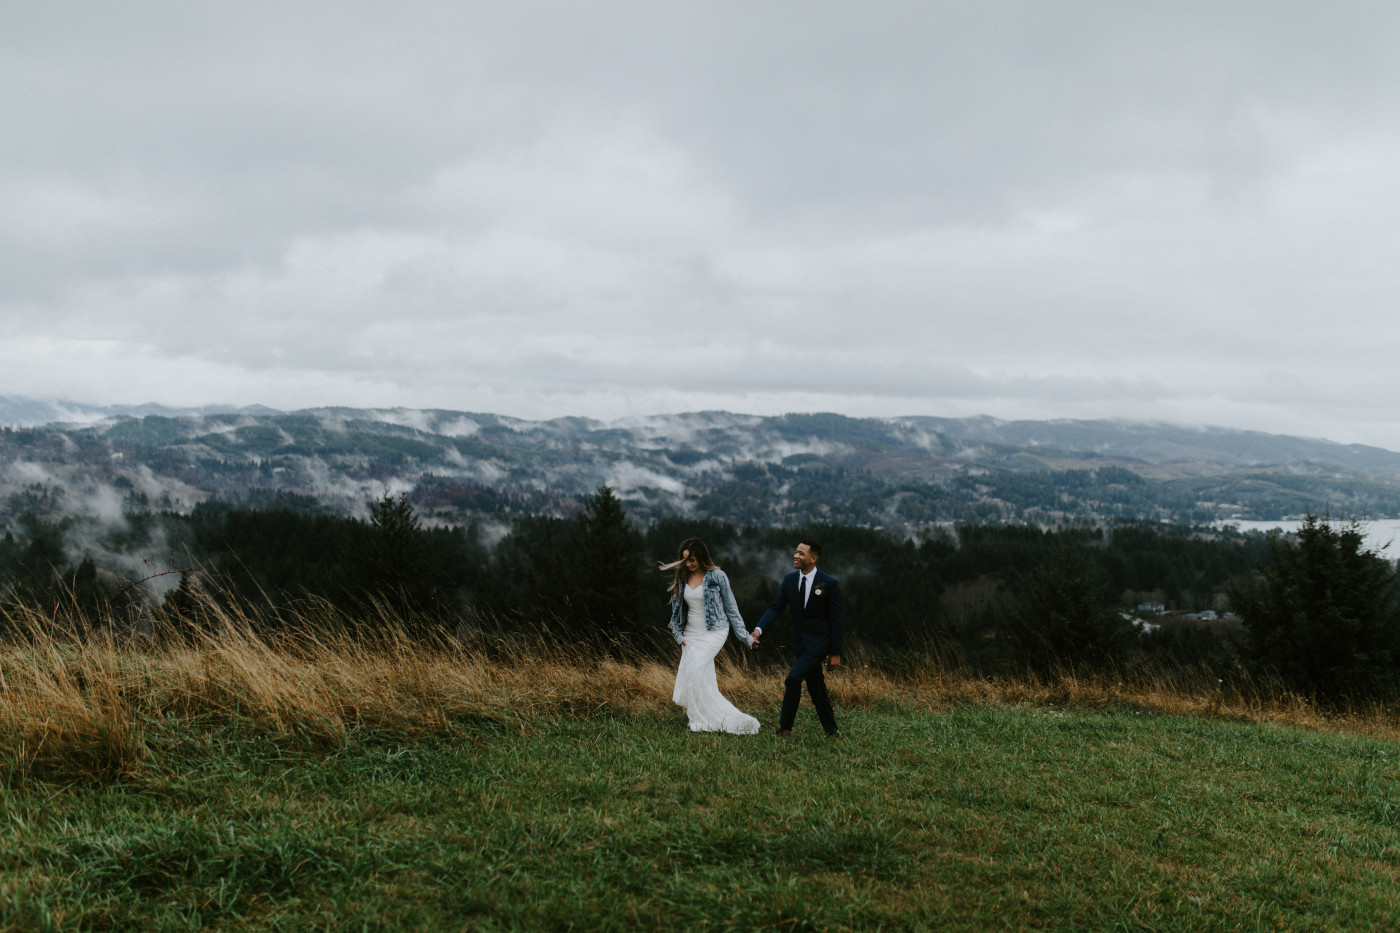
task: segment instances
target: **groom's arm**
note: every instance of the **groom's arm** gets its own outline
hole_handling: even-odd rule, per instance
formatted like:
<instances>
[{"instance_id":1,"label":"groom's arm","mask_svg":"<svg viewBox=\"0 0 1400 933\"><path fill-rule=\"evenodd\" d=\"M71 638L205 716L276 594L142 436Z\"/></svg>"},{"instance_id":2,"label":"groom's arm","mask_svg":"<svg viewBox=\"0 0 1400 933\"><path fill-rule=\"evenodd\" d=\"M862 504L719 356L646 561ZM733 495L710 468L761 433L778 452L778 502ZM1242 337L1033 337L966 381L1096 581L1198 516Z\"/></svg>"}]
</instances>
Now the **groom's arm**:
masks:
<instances>
[{"instance_id":1,"label":"groom's arm","mask_svg":"<svg viewBox=\"0 0 1400 933\"><path fill-rule=\"evenodd\" d=\"M827 584L827 608L830 632L830 646L831 666L835 667L840 665L843 648L843 624L842 603L839 583L834 579Z\"/></svg>"},{"instance_id":2,"label":"groom's arm","mask_svg":"<svg viewBox=\"0 0 1400 933\"><path fill-rule=\"evenodd\" d=\"M755 634L760 634L788 605L788 599L785 588L782 583L780 583L776 597L762 615L754 629Z\"/></svg>"}]
</instances>

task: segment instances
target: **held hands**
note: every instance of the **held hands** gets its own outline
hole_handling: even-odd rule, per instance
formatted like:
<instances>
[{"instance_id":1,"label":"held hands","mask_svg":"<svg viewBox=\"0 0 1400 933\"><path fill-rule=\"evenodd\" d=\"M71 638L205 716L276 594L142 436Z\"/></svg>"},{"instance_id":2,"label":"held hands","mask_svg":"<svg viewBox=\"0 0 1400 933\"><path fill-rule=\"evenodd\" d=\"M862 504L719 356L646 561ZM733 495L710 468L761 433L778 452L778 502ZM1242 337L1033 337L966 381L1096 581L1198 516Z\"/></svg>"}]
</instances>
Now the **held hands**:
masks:
<instances>
[{"instance_id":1,"label":"held hands","mask_svg":"<svg viewBox=\"0 0 1400 933\"><path fill-rule=\"evenodd\" d=\"M749 646L751 650L758 647L761 633L761 629L756 629L750 633L751 641Z\"/></svg>"}]
</instances>

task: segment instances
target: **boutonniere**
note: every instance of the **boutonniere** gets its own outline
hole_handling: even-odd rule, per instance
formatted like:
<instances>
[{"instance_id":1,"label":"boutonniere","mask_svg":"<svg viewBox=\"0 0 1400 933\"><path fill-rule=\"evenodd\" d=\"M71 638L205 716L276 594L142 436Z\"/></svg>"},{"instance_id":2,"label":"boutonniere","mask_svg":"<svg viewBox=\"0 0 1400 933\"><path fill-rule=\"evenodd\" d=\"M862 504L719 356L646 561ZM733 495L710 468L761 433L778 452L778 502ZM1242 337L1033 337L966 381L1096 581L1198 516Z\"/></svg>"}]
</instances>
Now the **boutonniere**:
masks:
<instances>
[{"instance_id":1,"label":"boutonniere","mask_svg":"<svg viewBox=\"0 0 1400 933\"><path fill-rule=\"evenodd\" d=\"M819 583L812 589L812 596L820 596L823 594L823 590L824 584Z\"/></svg>"}]
</instances>

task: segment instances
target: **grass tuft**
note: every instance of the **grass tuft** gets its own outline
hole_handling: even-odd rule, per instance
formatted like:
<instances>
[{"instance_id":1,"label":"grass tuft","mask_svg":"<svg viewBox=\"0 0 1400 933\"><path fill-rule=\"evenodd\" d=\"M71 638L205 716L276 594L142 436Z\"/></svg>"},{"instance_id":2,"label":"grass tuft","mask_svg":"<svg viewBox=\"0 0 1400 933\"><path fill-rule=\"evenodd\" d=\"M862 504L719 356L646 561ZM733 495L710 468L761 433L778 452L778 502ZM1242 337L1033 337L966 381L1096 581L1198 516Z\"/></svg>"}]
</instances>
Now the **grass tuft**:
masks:
<instances>
[{"instance_id":1,"label":"grass tuft","mask_svg":"<svg viewBox=\"0 0 1400 933\"><path fill-rule=\"evenodd\" d=\"M80 617L20 606L1 618L13 636L0 646L0 771L7 781L108 784L130 776L146 762L150 728L171 719L242 728L288 746L330 753L370 736L409 740L489 729L521 731L545 721L672 712L673 666L642 657L618 659L615 648L585 652L518 635L466 643L414 639L404 621L382 611L372 626L345 617L326 604L310 604L288 629L272 635L260 630L252 616L208 599L197 627L159 618L147 635L117 638L111 625L95 627ZM1282 725L1400 739L1400 711L1383 702L1338 709L1319 707L1303 697L1245 679L1227 685L1201 672L1025 675L1014 678L985 677L931 656L881 666L855 652L828 680L840 704L851 709L911 708L940 711L964 705L1062 710L1130 709L1179 716ZM782 667L755 665L751 655L735 653L719 659L720 687L741 706L765 706L781 693Z\"/></svg>"}]
</instances>

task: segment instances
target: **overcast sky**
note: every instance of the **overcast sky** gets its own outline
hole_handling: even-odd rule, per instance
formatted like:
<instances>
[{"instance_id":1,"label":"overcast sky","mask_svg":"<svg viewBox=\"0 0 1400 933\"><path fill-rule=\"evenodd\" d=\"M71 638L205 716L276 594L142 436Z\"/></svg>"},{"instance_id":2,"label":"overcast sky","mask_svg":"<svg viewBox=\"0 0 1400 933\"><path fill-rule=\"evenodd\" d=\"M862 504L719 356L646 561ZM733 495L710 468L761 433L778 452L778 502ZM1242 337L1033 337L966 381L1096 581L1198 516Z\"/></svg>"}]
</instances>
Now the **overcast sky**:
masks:
<instances>
[{"instance_id":1,"label":"overcast sky","mask_svg":"<svg viewBox=\"0 0 1400 933\"><path fill-rule=\"evenodd\" d=\"M570 414L602 418L701 409L1149 420L1233 426L1399 448L1400 322L1400 3L1266 2L663 2L56 2L0 2L0 394L106 403L404 406L464 409L536 418Z\"/></svg>"}]
</instances>

